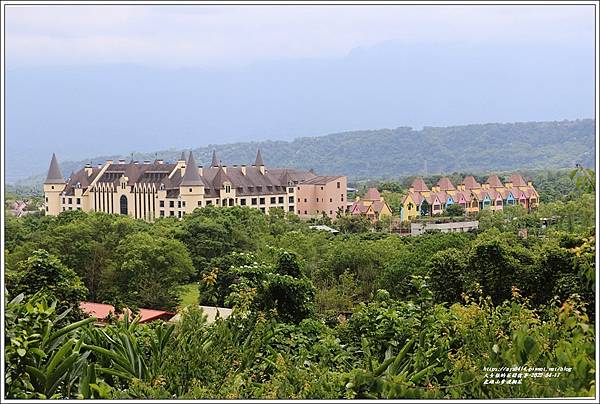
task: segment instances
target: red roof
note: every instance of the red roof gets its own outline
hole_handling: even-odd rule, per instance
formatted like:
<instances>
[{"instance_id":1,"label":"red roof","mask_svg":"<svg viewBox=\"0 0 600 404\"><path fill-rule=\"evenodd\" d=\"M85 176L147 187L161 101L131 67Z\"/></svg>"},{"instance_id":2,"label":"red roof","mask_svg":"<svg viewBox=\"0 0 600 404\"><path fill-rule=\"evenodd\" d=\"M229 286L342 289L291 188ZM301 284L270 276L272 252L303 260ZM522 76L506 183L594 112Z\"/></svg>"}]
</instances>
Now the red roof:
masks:
<instances>
[{"instance_id":1,"label":"red roof","mask_svg":"<svg viewBox=\"0 0 600 404\"><path fill-rule=\"evenodd\" d=\"M80 302L80 308L89 316L97 317L99 321L105 321L111 312L114 316L115 310L113 305L90 302ZM148 322L159 319L168 319L174 316L176 313L158 310L148 309L139 309L140 319L140 323ZM121 318L122 314L118 317Z\"/></svg>"},{"instance_id":2,"label":"red roof","mask_svg":"<svg viewBox=\"0 0 600 404\"><path fill-rule=\"evenodd\" d=\"M509 179L509 183L510 181L515 187L518 186L527 186L527 184L521 175L517 173L513 173Z\"/></svg>"},{"instance_id":3,"label":"red roof","mask_svg":"<svg viewBox=\"0 0 600 404\"><path fill-rule=\"evenodd\" d=\"M381 196L380 195L379 191L375 188L369 188L365 195L363 199L366 200L379 201Z\"/></svg>"},{"instance_id":4,"label":"red roof","mask_svg":"<svg viewBox=\"0 0 600 404\"><path fill-rule=\"evenodd\" d=\"M504 186L498 177L499 176L493 175L491 175L488 179L486 183L495 188L498 187L502 187Z\"/></svg>"},{"instance_id":5,"label":"red roof","mask_svg":"<svg viewBox=\"0 0 600 404\"><path fill-rule=\"evenodd\" d=\"M477 189L481 188L481 185L477 182L473 176L468 176L466 177L465 177L462 183L460 184L465 186L465 189Z\"/></svg>"},{"instance_id":6,"label":"red roof","mask_svg":"<svg viewBox=\"0 0 600 404\"><path fill-rule=\"evenodd\" d=\"M456 189L448 177L443 177L437 182L437 186L439 187L441 191L454 190Z\"/></svg>"},{"instance_id":7,"label":"red roof","mask_svg":"<svg viewBox=\"0 0 600 404\"><path fill-rule=\"evenodd\" d=\"M415 189L413 190L417 192L424 191L429 191L429 189L425 183L422 178L417 178L412 182L411 187Z\"/></svg>"}]
</instances>

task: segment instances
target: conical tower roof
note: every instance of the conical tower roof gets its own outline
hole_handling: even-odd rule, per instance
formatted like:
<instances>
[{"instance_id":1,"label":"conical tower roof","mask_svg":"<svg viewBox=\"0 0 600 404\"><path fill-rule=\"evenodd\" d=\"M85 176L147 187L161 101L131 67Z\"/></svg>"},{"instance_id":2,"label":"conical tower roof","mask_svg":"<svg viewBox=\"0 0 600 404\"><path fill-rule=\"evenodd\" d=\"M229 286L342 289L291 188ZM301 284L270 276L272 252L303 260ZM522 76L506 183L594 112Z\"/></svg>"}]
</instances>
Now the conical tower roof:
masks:
<instances>
[{"instance_id":1,"label":"conical tower roof","mask_svg":"<svg viewBox=\"0 0 600 404\"><path fill-rule=\"evenodd\" d=\"M182 151L181 157L180 157L179 161L187 161L187 160L186 156L185 151Z\"/></svg>"},{"instance_id":2,"label":"conical tower roof","mask_svg":"<svg viewBox=\"0 0 600 404\"><path fill-rule=\"evenodd\" d=\"M217 157L216 150L213 150L212 158L211 167L218 167L219 165L219 161Z\"/></svg>"},{"instance_id":3,"label":"conical tower roof","mask_svg":"<svg viewBox=\"0 0 600 404\"><path fill-rule=\"evenodd\" d=\"M254 164L257 166L264 166L264 162L261 155L260 149L258 149L257 152L256 159Z\"/></svg>"},{"instance_id":4,"label":"conical tower roof","mask_svg":"<svg viewBox=\"0 0 600 404\"><path fill-rule=\"evenodd\" d=\"M65 182L64 178L62 174L56 157L54 153L53 153L50 165L48 171L46 179L44 184L64 184Z\"/></svg>"},{"instance_id":5,"label":"conical tower roof","mask_svg":"<svg viewBox=\"0 0 600 404\"><path fill-rule=\"evenodd\" d=\"M213 179L212 183L213 187L217 189L221 188L223 184L225 181L232 182L226 173L222 166L219 166L218 171Z\"/></svg>"},{"instance_id":6,"label":"conical tower roof","mask_svg":"<svg viewBox=\"0 0 600 404\"><path fill-rule=\"evenodd\" d=\"M197 165L194 157L192 152L190 151L183 178L181 184L183 186L193 186L204 185L199 174Z\"/></svg>"}]
</instances>

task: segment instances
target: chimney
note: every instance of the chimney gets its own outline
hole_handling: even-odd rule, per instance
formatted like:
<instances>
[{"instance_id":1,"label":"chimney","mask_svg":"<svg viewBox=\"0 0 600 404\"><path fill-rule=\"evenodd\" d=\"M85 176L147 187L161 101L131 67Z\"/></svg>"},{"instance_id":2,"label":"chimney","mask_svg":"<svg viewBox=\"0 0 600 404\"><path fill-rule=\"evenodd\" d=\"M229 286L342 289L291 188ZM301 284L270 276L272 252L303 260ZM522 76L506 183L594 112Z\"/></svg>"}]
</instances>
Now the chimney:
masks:
<instances>
[{"instance_id":1,"label":"chimney","mask_svg":"<svg viewBox=\"0 0 600 404\"><path fill-rule=\"evenodd\" d=\"M203 166L199 166L198 169L199 175L202 176L203 176Z\"/></svg>"},{"instance_id":2,"label":"chimney","mask_svg":"<svg viewBox=\"0 0 600 404\"><path fill-rule=\"evenodd\" d=\"M241 167L241 171L243 175L246 175L246 166L245 164L240 166Z\"/></svg>"},{"instance_id":3,"label":"chimney","mask_svg":"<svg viewBox=\"0 0 600 404\"><path fill-rule=\"evenodd\" d=\"M113 164L113 160L111 159L107 160L106 159L106 164Z\"/></svg>"},{"instance_id":4,"label":"chimney","mask_svg":"<svg viewBox=\"0 0 600 404\"><path fill-rule=\"evenodd\" d=\"M136 165L140 164L139 163L136 159L133 163Z\"/></svg>"},{"instance_id":5,"label":"chimney","mask_svg":"<svg viewBox=\"0 0 600 404\"><path fill-rule=\"evenodd\" d=\"M223 165L222 168L225 173L227 173L227 166L225 165Z\"/></svg>"},{"instance_id":6,"label":"chimney","mask_svg":"<svg viewBox=\"0 0 600 404\"><path fill-rule=\"evenodd\" d=\"M164 160L163 159L159 159L155 161L158 163L156 164L163 164L164 162Z\"/></svg>"},{"instance_id":7,"label":"chimney","mask_svg":"<svg viewBox=\"0 0 600 404\"><path fill-rule=\"evenodd\" d=\"M102 168L103 165L99 163L97 164L97 168Z\"/></svg>"},{"instance_id":8,"label":"chimney","mask_svg":"<svg viewBox=\"0 0 600 404\"><path fill-rule=\"evenodd\" d=\"M89 163L85 165L85 171L87 176L90 176L92 174L93 170L91 163Z\"/></svg>"},{"instance_id":9,"label":"chimney","mask_svg":"<svg viewBox=\"0 0 600 404\"><path fill-rule=\"evenodd\" d=\"M533 187L532 182L533 181L528 181L527 184L528 187Z\"/></svg>"},{"instance_id":10,"label":"chimney","mask_svg":"<svg viewBox=\"0 0 600 404\"><path fill-rule=\"evenodd\" d=\"M119 159L118 162L120 164L125 164L125 160L123 159Z\"/></svg>"},{"instance_id":11,"label":"chimney","mask_svg":"<svg viewBox=\"0 0 600 404\"><path fill-rule=\"evenodd\" d=\"M412 187L409 187L409 192L412 192L410 193L414 192L414 187L410 186Z\"/></svg>"},{"instance_id":12,"label":"chimney","mask_svg":"<svg viewBox=\"0 0 600 404\"><path fill-rule=\"evenodd\" d=\"M180 168L180 173L181 177L183 177L185 173L185 171L186 165L184 164L182 164Z\"/></svg>"},{"instance_id":13,"label":"chimney","mask_svg":"<svg viewBox=\"0 0 600 404\"><path fill-rule=\"evenodd\" d=\"M143 163L146 164L150 164L150 160L144 160Z\"/></svg>"},{"instance_id":14,"label":"chimney","mask_svg":"<svg viewBox=\"0 0 600 404\"><path fill-rule=\"evenodd\" d=\"M512 182L507 182L506 184L505 182L505 186L507 189L511 189L513 185Z\"/></svg>"}]
</instances>

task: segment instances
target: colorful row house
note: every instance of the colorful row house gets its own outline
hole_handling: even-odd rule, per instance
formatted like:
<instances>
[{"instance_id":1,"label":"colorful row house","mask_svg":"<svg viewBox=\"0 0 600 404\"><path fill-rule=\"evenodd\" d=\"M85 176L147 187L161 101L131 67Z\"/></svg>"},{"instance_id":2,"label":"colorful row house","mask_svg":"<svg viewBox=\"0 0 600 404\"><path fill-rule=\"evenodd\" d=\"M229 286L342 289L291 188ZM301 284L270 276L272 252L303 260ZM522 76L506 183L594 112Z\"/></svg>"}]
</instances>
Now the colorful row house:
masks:
<instances>
[{"instance_id":1,"label":"colorful row house","mask_svg":"<svg viewBox=\"0 0 600 404\"><path fill-rule=\"evenodd\" d=\"M408 193L402 201L400 216L402 221L409 221L414 218L425 216L433 216L442 214L447 207L453 204L459 204L464 207L467 213L474 214L484 209L497 210L502 210L505 205L514 205L519 204L528 210L538 207L539 196L532 183L525 181L521 175L513 174L505 184L495 175L490 176L486 182L482 184L478 183L473 176L467 176L456 188L447 177L443 177L430 189L421 178L415 179L411 185Z\"/></svg>"},{"instance_id":2,"label":"colorful row house","mask_svg":"<svg viewBox=\"0 0 600 404\"><path fill-rule=\"evenodd\" d=\"M374 223L386 216L391 217L392 215L392 211L390 207L383 197L376 188L370 188L368 190L363 198L357 196L354 202L349 206L348 211L351 215L361 215L367 217L370 221Z\"/></svg>"}]
</instances>

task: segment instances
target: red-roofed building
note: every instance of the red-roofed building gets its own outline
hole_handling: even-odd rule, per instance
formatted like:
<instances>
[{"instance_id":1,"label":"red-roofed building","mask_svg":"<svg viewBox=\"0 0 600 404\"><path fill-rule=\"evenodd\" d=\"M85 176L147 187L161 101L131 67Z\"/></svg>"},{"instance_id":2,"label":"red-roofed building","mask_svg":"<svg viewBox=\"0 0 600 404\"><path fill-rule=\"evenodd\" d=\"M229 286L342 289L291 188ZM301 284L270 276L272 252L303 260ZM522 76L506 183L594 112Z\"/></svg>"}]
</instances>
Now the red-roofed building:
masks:
<instances>
[{"instance_id":1,"label":"red-roofed building","mask_svg":"<svg viewBox=\"0 0 600 404\"><path fill-rule=\"evenodd\" d=\"M80 302L80 309L90 317L96 317L100 323L106 322L110 315L115 315L115 309L113 305L91 302ZM140 323L151 322L149 321L160 320L167 321L173 317L176 313L165 311L149 309L139 309ZM118 318L122 318L124 314L120 314ZM130 314L132 318L130 309L126 309Z\"/></svg>"},{"instance_id":2,"label":"red-roofed building","mask_svg":"<svg viewBox=\"0 0 600 404\"><path fill-rule=\"evenodd\" d=\"M363 215L373 222L375 222L386 216L392 216L392 210L376 188L369 188L363 198L357 197L349 209L349 213L353 215Z\"/></svg>"}]
</instances>

